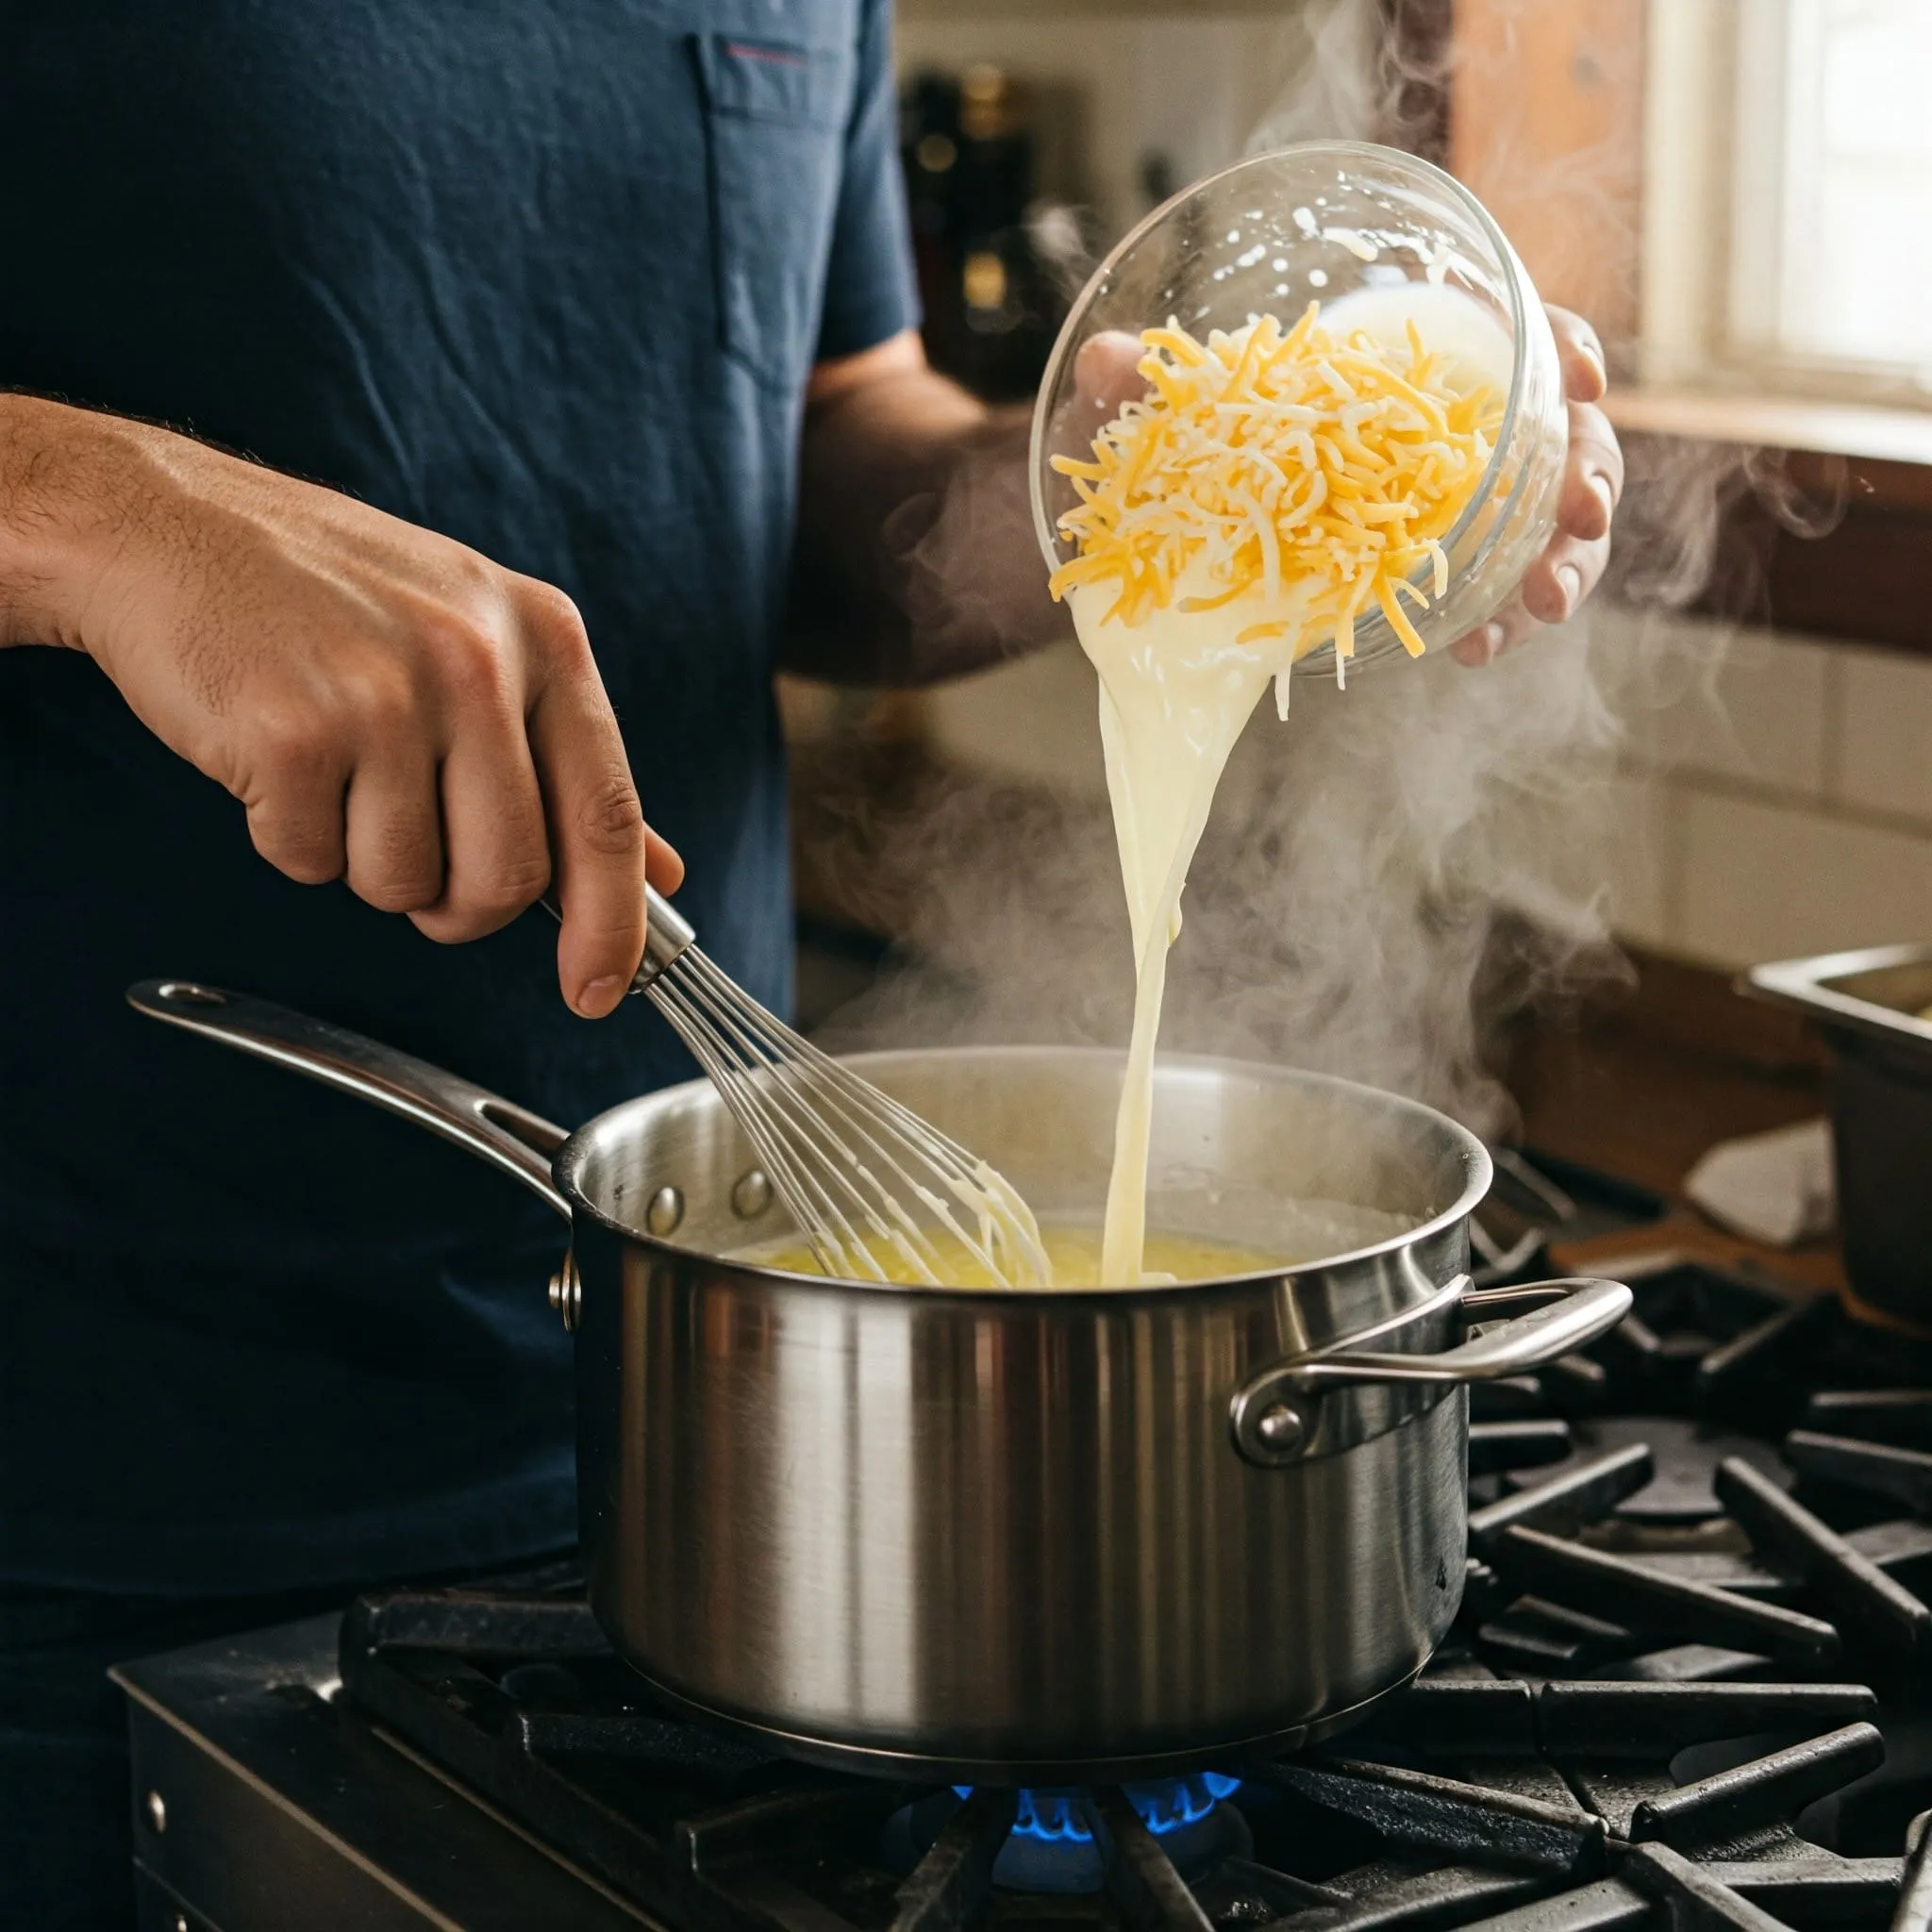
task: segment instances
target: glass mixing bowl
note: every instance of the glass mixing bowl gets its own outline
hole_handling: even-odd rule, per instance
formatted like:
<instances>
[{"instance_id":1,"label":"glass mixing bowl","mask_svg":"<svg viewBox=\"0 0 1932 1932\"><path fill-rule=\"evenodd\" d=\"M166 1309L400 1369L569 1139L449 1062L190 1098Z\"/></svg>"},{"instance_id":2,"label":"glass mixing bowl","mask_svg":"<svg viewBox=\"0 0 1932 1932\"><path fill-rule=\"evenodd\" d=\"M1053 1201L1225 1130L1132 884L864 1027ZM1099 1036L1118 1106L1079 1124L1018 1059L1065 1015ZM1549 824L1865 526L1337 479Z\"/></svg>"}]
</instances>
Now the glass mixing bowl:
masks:
<instances>
[{"instance_id":1,"label":"glass mixing bowl","mask_svg":"<svg viewBox=\"0 0 1932 1932\"><path fill-rule=\"evenodd\" d=\"M1111 252L1086 285L1059 334L1036 403L1031 440L1032 501L1039 540L1051 570L1076 554L1056 521L1077 501L1070 481L1049 467L1054 455L1089 458L1095 433L1119 410L1119 397L1099 401L1080 393L1074 375L1081 348L1096 335L1157 326L1174 318L1198 338L1216 328L1232 331L1265 311L1291 325L1312 298L1328 307L1353 292L1424 281L1458 291L1483 308L1507 339L1510 361L1507 403L1496 447L1479 486L1445 543L1451 574L1447 592L1413 621L1432 651L1483 624L1507 603L1552 532L1568 437L1560 366L1547 318L1525 269L1495 222L1467 190L1442 170L1397 150L1367 143L1325 140L1297 144L1233 165L1187 189L1149 214ZM1355 626L1355 660L1364 661L1402 648L1384 618L1372 608ZM1299 671L1333 655L1325 643L1297 665Z\"/></svg>"}]
</instances>

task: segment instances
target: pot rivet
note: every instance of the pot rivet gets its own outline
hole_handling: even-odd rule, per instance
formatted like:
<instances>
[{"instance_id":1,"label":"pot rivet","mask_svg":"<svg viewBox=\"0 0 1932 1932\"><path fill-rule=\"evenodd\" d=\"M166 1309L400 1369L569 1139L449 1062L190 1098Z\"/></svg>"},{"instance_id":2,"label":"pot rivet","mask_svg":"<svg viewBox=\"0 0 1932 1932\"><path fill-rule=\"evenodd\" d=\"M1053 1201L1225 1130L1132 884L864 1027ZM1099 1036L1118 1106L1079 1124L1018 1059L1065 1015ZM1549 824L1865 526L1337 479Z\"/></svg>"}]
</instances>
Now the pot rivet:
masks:
<instances>
[{"instance_id":1,"label":"pot rivet","mask_svg":"<svg viewBox=\"0 0 1932 1932\"><path fill-rule=\"evenodd\" d=\"M567 1252L562 1263L550 1278L548 1289L549 1307L558 1316L566 1332L575 1332L578 1324L581 1300L581 1284L580 1277L572 1250Z\"/></svg>"},{"instance_id":2,"label":"pot rivet","mask_svg":"<svg viewBox=\"0 0 1932 1932\"><path fill-rule=\"evenodd\" d=\"M1281 1455L1292 1455L1304 1447L1307 1437L1307 1424L1301 1413L1287 1403L1277 1403L1267 1408L1256 1423L1256 1432L1263 1445L1271 1452Z\"/></svg>"},{"instance_id":3,"label":"pot rivet","mask_svg":"<svg viewBox=\"0 0 1932 1932\"><path fill-rule=\"evenodd\" d=\"M154 1830L158 1833L163 1833L167 1827L167 1807L161 1795L158 1790L150 1790L146 1795L145 1805L148 1817Z\"/></svg>"},{"instance_id":4,"label":"pot rivet","mask_svg":"<svg viewBox=\"0 0 1932 1932\"><path fill-rule=\"evenodd\" d=\"M734 1186L730 1198L733 1210L742 1220L755 1220L767 1209L773 1198L773 1186L763 1170L753 1168L741 1175Z\"/></svg>"},{"instance_id":5,"label":"pot rivet","mask_svg":"<svg viewBox=\"0 0 1932 1932\"><path fill-rule=\"evenodd\" d=\"M668 1236L675 1230L683 1219L685 1203L681 1191L675 1186L667 1185L658 1190L651 1199L646 1211L646 1225L651 1233L661 1238Z\"/></svg>"},{"instance_id":6,"label":"pot rivet","mask_svg":"<svg viewBox=\"0 0 1932 1932\"><path fill-rule=\"evenodd\" d=\"M220 1007L229 1004L229 995L220 990L203 987L195 983L168 981L158 989L160 998L172 1004Z\"/></svg>"}]
</instances>

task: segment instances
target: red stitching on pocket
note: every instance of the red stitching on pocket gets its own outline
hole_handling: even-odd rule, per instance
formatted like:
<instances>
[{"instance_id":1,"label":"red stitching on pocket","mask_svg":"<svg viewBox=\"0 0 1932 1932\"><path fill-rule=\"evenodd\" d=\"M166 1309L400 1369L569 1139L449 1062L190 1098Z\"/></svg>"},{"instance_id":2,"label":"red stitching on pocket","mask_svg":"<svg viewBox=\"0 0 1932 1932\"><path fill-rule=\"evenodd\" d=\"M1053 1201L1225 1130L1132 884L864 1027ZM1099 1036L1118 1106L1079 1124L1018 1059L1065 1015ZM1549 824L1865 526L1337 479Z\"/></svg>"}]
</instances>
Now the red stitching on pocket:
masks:
<instances>
[{"instance_id":1,"label":"red stitching on pocket","mask_svg":"<svg viewBox=\"0 0 1932 1932\"><path fill-rule=\"evenodd\" d=\"M807 57L801 54L781 49L737 42L727 42L722 44L724 53L735 58L755 59L786 66L802 67L808 64Z\"/></svg>"}]
</instances>

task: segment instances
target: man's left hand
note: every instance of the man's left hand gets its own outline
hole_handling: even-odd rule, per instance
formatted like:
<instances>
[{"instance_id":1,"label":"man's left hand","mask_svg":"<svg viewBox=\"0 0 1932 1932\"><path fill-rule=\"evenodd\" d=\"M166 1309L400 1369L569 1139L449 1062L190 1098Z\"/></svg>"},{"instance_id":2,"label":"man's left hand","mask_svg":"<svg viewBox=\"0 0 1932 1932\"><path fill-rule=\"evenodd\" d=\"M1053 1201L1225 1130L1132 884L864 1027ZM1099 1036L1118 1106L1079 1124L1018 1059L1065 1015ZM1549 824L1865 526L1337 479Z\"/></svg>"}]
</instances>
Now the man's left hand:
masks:
<instances>
[{"instance_id":1,"label":"man's left hand","mask_svg":"<svg viewBox=\"0 0 1932 1932\"><path fill-rule=\"evenodd\" d=\"M1570 311L1553 307L1547 309L1562 366L1568 411L1568 455L1558 505L1557 532L1525 575L1515 597L1484 626L1459 639L1451 651L1465 665L1481 666L1532 635L1540 625L1563 622L1574 613L1602 575L1608 557L1612 513L1624 487L1624 460L1615 433L1599 404L1607 389L1606 366L1598 338L1587 320Z\"/></svg>"}]
</instances>

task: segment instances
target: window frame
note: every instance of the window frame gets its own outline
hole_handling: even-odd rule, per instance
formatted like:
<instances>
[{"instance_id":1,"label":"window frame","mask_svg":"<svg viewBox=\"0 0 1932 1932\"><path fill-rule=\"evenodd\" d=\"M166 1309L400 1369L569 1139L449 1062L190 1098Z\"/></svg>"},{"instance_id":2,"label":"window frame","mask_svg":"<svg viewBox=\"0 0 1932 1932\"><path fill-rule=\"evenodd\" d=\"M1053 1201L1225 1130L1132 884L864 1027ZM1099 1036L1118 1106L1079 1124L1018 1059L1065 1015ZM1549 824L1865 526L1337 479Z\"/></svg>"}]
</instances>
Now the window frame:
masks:
<instances>
[{"instance_id":1,"label":"window frame","mask_svg":"<svg viewBox=\"0 0 1932 1932\"><path fill-rule=\"evenodd\" d=\"M1817 20L1811 7L1788 0L1648 0L1643 142L1644 178L1639 360L1643 382L1650 386L1869 404L1932 413L1932 366L1811 355L1785 346L1776 321L1784 308L1789 183L1804 166L1789 117L1790 75L1805 57L1791 42Z\"/></svg>"}]
</instances>

